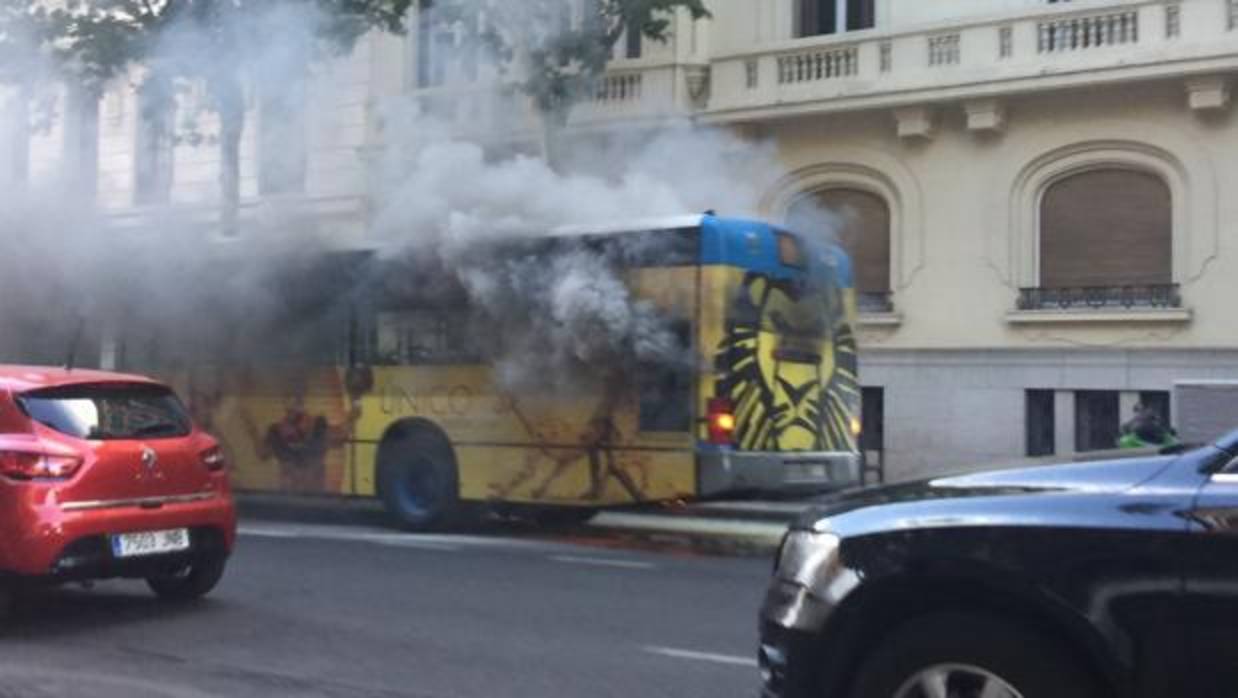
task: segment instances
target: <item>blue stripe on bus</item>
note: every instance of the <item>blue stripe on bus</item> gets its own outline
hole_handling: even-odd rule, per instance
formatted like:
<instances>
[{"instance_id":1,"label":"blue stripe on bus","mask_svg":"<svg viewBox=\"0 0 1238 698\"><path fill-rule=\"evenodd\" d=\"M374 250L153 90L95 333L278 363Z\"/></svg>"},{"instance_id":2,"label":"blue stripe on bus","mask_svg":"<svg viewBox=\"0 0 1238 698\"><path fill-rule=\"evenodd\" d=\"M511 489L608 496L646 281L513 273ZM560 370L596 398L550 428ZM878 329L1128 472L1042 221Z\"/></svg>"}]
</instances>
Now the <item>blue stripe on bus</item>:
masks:
<instances>
[{"instance_id":1,"label":"blue stripe on bus","mask_svg":"<svg viewBox=\"0 0 1238 698\"><path fill-rule=\"evenodd\" d=\"M702 265L729 265L775 278L788 279L804 275L804 270L782 264L779 258L777 237L778 229L765 222L745 219L704 216L701 222L701 254L700 261ZM835 244L797 234L809 263L808 276L816 278L831 278L839 288L852 288L855 281L850 258Z\"/></svg>"}]
</instances>

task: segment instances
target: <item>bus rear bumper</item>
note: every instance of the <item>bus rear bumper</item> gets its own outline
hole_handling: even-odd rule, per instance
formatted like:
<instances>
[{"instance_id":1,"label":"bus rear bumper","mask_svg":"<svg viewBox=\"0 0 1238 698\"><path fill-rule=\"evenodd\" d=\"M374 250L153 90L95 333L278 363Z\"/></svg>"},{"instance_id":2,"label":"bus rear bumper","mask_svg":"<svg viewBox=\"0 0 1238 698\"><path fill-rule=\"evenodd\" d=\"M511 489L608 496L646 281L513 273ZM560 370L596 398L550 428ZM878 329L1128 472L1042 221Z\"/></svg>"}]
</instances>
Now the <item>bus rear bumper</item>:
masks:
<instances>
[{"instance_id":1,"label":"bus rear bumper","mask_svg":"<svg viewBox=\"0 0 1238 698\"><path fill-rule=\"evenodd\" d=\"M751 452L719 451L698 453L698 495L704 497L739 492L765 492L784 493L817 491L861 485L860 457L856 452Z\"/></svg>"}]
</instances>

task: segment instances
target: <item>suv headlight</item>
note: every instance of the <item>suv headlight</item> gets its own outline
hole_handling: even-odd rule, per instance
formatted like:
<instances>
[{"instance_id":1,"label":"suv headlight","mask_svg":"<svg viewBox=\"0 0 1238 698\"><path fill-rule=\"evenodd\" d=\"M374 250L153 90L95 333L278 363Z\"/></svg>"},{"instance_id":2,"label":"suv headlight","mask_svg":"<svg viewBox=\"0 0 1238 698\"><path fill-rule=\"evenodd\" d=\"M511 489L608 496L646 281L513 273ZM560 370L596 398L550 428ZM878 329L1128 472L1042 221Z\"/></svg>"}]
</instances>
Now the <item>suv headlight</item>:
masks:
<instances>
[{"instance_id":1,"label":"suv headlight","mask_svg":"<svg viewBox=\"0 0 1238 698\"><path fill-rule=\"evenodd\" d=\"M809 588L819 588L830 583L830 579L842 569L839 554L840 538L833 533L802 530L792 530L785 537L781 545L775 574L777 578Z\"/></svg>"}]
</instances>

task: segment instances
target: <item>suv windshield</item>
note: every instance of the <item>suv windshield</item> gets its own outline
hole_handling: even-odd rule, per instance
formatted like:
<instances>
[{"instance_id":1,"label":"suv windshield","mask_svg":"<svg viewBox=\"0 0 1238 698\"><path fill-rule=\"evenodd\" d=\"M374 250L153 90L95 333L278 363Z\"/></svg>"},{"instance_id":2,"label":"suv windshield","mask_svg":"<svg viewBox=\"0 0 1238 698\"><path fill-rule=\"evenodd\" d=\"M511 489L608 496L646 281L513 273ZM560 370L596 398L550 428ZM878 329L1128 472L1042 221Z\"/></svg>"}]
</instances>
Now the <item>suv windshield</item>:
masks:
<instances>
[{"instance_id":1,"label":"suv windshield","mask_svg":"<svg viewBox=\"0 0 1238 698\"><path fill-rule=\"evenodd\" d=\"M21 406L31 418L56 431L79 438L104 440L141 438L146 439L184 437L191 431L191 421L183 405L171 390L162 386L139 384L108 384L104 385L82 385L40 390L27 393L20 398Z\"/></svg>"}]
</instances>

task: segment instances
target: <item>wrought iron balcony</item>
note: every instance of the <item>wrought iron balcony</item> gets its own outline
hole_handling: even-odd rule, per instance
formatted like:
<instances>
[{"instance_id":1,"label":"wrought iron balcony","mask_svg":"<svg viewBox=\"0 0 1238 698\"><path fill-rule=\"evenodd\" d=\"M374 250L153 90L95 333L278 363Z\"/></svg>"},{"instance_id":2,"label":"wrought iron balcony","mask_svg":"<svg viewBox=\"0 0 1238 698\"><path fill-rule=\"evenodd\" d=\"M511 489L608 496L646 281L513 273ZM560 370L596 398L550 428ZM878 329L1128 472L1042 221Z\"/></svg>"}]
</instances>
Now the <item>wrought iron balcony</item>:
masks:
<instances>
[{"instance_id":1,"label":"wrought iron balcony","mask_svg":"<svg viewBox=\"0 0 1238 698\"><path fill-rule=\"evenodd\" d=\"M1152 285L1098 286L1049 288L1021 288L1017 304L1019 310L1088 309L1092 310L1115 309L1180 308L1182 304L1179 284L1156 284Z\"/></svg>"},{"instance_id":2,"label":"wrought iron balcony","mask_svg":"<svg viewBox=\"0 0 1238 698\"><path fill-rule=\"evenodd\" d=\"M859 312L872 314L893 312L894 308L892 300L892 293L888 291L876 292L866 291L857 293L857 304Z\"/></svg>"}]
</instances>

